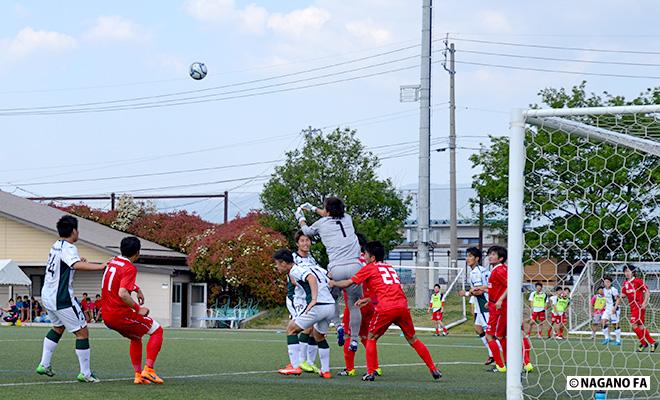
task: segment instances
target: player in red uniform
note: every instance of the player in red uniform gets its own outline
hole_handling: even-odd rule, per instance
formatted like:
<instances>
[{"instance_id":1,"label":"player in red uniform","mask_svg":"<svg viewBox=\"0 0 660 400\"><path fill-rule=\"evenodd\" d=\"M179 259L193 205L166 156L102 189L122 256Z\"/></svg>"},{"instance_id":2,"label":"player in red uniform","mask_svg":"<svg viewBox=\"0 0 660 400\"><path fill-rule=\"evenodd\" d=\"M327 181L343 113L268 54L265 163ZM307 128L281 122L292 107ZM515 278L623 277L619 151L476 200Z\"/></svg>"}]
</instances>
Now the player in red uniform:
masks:
<instances>
[{"instance_id":1,"label":"player in red uniform","mask_svg":"<svg viewBox=\"0 0 660 400\"><path fill-rule=\"evenodd\" d=\"M139 240L135 237L127 237L121 240L120 246L121 256L114 257L108 264L103 275L102 284L103 312L103 319L106 326L111 329L130 339L130 356L135 371L134 384L147 384L151 383L162 384L163 380L155 373L153 367L163 342L163 330L158 323L149 317L149 308L142 306L144 302L144 296L135 282L137 270L133 263L139 258L141 245ZM142 337L146 334L151 335L147 344L146 366L142 370ZM135 302L131 296L131 292L136 292L139 303Z\"/></svg>"},{"instance_id":2,"label":"player in red uniform","mask_svg":"<svg viewBox=\"0 0 660 400\"><path fill-rule=\"evenodd\" d=\"M631 265L625 265L623 271L626 279L622 285L621 296L626 296L628 300L630 308L630 322L632 329L640 340L640 345L637 351L640 352L651 346L650 352L654 352L659 345L652 337L649 330L645 326L645 316L650 297L650 292L647 286L641 278L633 276L637 267Z\"/></svg>"},{"instance_id":3,"label":"player in red uniform","mask_svg":"<svg viewBox=\"0 0 660 400\"><path fill-rule=\"evenodd\" d=\"M365 381L375 381L375 371L377 366L376 353L376 342L386 331L391 324L395 324L400 327L406 339L426 364L434 379L439 379L441 375L434 362L426 346L417 338L408 306L407 299L400 284L399 278L393 267L383 262L385 254L385 250L382 244L376 240L365 244L365 259L368 264L357 273L349 279L338 281L331 280L328 284L332 287L346 288L352 285L366 284L379 301L375 306L375 313L371 321L366 345L367 373L361 378ZM371 302L371 298L362 298L356 303L359 307Z\"/></svg>"},{"instance_id":4,"label":"player in red uniform","mask_svg":"<svg viewBox=\"0 0 660 400\"><path fill-rule=\"evenodd\" d=\"M501 246L492 246L487 251L489 262L493 267L488 282L489 306L489 318L486 330L486 337L496 365L492 372L506 372L506 342L507 320L508 267L505 263L507 259L507 249ZM529 359L531 347L529 340L525 334L523 326L521 328L523 331L523 356L524 370L528 372L533 372L533 367ZM499 339L499 346L497 342Z\"/></svg>"}]
</instances>

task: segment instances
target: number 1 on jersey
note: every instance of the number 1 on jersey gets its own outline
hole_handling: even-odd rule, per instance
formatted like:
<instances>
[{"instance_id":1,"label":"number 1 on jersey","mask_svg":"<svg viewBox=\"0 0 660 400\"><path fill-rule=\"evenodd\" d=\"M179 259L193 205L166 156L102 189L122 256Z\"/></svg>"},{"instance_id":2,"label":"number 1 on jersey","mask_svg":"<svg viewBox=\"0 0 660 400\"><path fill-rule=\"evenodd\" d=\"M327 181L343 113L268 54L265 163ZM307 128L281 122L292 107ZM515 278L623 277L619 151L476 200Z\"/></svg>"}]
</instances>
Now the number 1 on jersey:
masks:
<instances>
[{"instance_id":1,"label":"number 1 on jersey","mask_svg":"<svg viewBox=\"0 0 660 400\"><path fill-rule=\"evenodd\" d=\"M102 288L103 290L106 279L106 275L110 272L110 275L108 281L108 291L110 291L111 290L112 282L114 278L116 271L116 267L108 267L104 273L102 281Z\"/></svg>"}]
</instances>

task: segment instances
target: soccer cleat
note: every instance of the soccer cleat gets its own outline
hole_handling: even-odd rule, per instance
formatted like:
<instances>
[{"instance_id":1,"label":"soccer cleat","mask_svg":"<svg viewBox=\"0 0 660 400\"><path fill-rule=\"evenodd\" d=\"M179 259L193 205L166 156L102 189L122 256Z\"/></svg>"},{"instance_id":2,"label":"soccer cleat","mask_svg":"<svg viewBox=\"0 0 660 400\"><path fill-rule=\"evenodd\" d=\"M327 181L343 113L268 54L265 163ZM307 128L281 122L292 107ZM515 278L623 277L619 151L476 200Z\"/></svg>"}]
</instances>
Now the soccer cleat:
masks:
<instances>
[{"instance_id":1,"label":"soccer cleat","mask_svg":"<svg viewBox=\"0 0 660 400\"><path fill-rule=\"evenodd\" d=\"M528 363L524 365L523 368L525 372L530 373L534 371L534 368L532 364L530 363Z\"/></svg>"},{"instance_id":2,"label":"soccer cleat","mask_svg":"<svg viewBox=\"0 0 660 400\"><path fill-rule=\"evenodd\" d=\"M343 347L345 343L345 337L344 339L345 333L343 325L339 325L337 328L337 340L338 346Z\"/></svg>"},{"instance_id":3,"label":"soccer cleat","mask_svg":"<svg viewBox=\"0 0 660 400\"><path fill-rule=\"evenodd\" d=\"M135 372L134 381L133 383L137 385L144 384L149 384L152 383L148 380L143 378L140 372Z\"/></svg>"},{"instance_id":4,"label":"soccer cleat","mask_svg":"<svg viewBox=\"0 0 660 400\"><path fill-rule=\"evenodd\" d=\"M319 376L324 379L331 379L332 377L332 373L329 371L325 372L319 372Z\"/></svg>"},{"instance_id":5,"label":"soccer cleat","mask_svg":"<svg viewBox=\"0 0 660 400\"><path fill-rule=\"evenodd\" d=\"M648 344L640 344L637 350L637 352L642 352L648 348L649 347Z\"/></svg>"},{"instance_id":6,"label":"soccer cleat","mask_svg":"<svg viewBox=\"0 0 660 400\"><path fill-rule=\"evenodd\" d=\"M291 364L288 364L286 367L278 370L278 373L284 375L301 375L303 371L300 367L296 368L293 368Z\"/></svg>"},{"instance_id":7,"label":"soccer cleat","mask_svg":"<svg viewBox=\"0 0 660 400\"><path fill-rule=\"evenodd\" d=\"M448 331L443 331L442 335L445 336L447 336L448 335Z\"/></svg>"},{"instance_id":8,"label":"soccer cleat","mask_svg":"<svg viewBox=\"0 0 660 400\"><path fill-rule=\"evenodd\" d=\"M99 383L100 381L93 373L86 377L83 373L79 373L77 377L77 380L82 383Z\"/></svg>"},{"instance_id":9,"label":"soccer cleat","mask_svg":"<svg viewBox=\"0 0 660 400\"><path fill-rule=\"evenodd\" d=\"M439 370L435 369L431 371L430 371L432 376L434 380L439 380L442 376L441 372Z\"/></svg>"},{"instance_id":10,"label":"soccer cleat","mask_svg":"<svg viewBox=\"0 0 660 400\"><path fill-rule=\"evenodd\" d=\"M613 345L616 346L621 346L621 341L619 340L615 341L614 341Z\"/></svg>"},{"instance_id":11,"label":"soccer cleat","mask_svg":"<svg viewBox=\"0 0 660 400\"><path fill-rule=\"evenodd\" d=\"M45 375L49 377L51 377L55 375L55 374L52 370L52 366L44 367L44 366L40 364L36 369L36 373L40 375Z\"/></svg>"},{"instance_id":12,"label":"soccer cleat","mask_svg":"<svg viewBox=\"0 0 660 400\"><path fill-rule=\"evenodd\" d=\"M345 369L343 370L336 375L341 376L348 376L348 377L357 375L357 371L355 369L349 370Z\"/></svg>"},{"instance_id":13,"label":"soccer cleat","mask_svg":"<svg viewBox=\"0 0 660 400\"><path fill-rule=\"evenodd\" d=\"M493 357L488 357L488 358L484 364L485 365L491 365L495 361Z\"/></svg>"},{"instance_id":14,"label":"soccer cleat","mask_svg":"<svg viewBox=\"0 0 660 400\"><path fill-rule=\"evenodd\" d=\"M374 372L374 375L378 376L382 376L383 374L382 375L382 370L379 366L379 368L376 368Z\"/></svg>"},{"instance_id":15,"label":"soccer cleat","mask_svg":"<svg viewBox=\"0 0 660 400\"><path fill-rule=\"evenodd\" d=\"M650 351L651 353L655 353L656 350L658 346L658 342L657 341L655 342L651 345Z\"/></svg>"},{"instance_id":16,"label":"soccer cleat","mask_svg":"<svg viewBox=\"0 0 660 400\"><path fill-rule=\"evenodd\" d=\"M164 382L156 373L153 368L152 368L145 366L141 374L142 377L152 383L159 384L163 384Z\"/></svg>"},{"instance_id":17,"label":"soccer cleat","mask_svg":"<svg viewBox=\"0 0 660 400\"><path fill-rule=\"evenodd\" d=\"M376 375L367 373L362 377L362 381L375 381L375 376Z\"/></svg>"},{"instance_id":18,"label":"soccer cleat","mask_svg":"<svg viewBox=\"0 0 660 400\"><path fill-rule=\"evenodd\" d=\"M604 339L601 343L603 345L608 345L610 343L610 339L608 338Z\"/></svg>"},{"instance_id":19,"label":"soccer cleat","mask_svg":"<svg viewBox=\"0 0 660 400\"><path fill-rule=\"evenodd\" d=\"M312 373L318 373L318 368L314 366L309 364L307 361L303 361L300 365L300 370L301 368L303 372Z\"/></svg>"},{"instance_id":20,"label":"soccer cleat","mask_svg":"<svg viewBox=\"0 0 660 400\"><path fill-rule=\"evenodd\" d=\"M357 352L358 348L358 342L354 340L352 340L349 345L348 350L352 352Z\"/></svg>"},{"instance_id":21,"label":"soccer cleat","mask_svg":"<svg viewBox=\"0 0 660 400\"><path fill-rule=\"evenodd\" d=\"M495 366L491 371L492 372L506 373L507 369L506 366L500 367L496 365Z\"/></svg>"}]
</instances>

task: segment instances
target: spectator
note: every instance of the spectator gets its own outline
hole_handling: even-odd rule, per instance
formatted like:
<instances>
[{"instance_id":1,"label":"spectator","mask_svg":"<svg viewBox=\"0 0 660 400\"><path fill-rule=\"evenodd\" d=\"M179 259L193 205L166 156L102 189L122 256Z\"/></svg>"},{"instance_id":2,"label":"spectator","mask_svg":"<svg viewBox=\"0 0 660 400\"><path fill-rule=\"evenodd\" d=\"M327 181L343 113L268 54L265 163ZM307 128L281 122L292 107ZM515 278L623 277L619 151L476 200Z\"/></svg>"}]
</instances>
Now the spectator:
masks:
<instances>
[{"instance_id":1,"label":"spectator","mask_svg":"<svg viewBox=\"0 0 660 400\"><path fill-rule=\"evenodd\" d=\"M92 298L89 298L87 293L83 293L83 295L81 303L82 310L85 316L86 322L89 323L92 321L93 317L93 303L91 299Z\"/></svg>"},{"instance_id":2,"label":"spectator","mask_svg":"<svg viewBox=\"0 0 660 400\"><path fill-rule=\"evenodd\" d=\"M5 322L9 322L13 326L15 326L17 321L19 320L19 313L18 308L15 304L13 299L9 299L7 307L0 307L3 311L5 311L8 315L4 316L3 319Z\"/></svg>"},{"instance_id":3,"label":"spectator","mask_svg":"<svg viewBox=\"0 0 660 400\"><path fill-rule=\"evenodd\" d=\"M22 313L22 322L27 322L25 321L31 322L30 319L30 313L31 303L28 296L26 295L24 296L23 297L23 305L21 315Z\"/></svg>"},{"instance_id":4,"label":"spectator","mask_svg":"<svg viewBox=\"0 0 660 400\"><path fill-rule=\"evenodd\" d=\"M33 296L31 299L32 311L32 315L33 321L38 322L37 320L41 317L44 312L43 308L38 300L36 300Z\"/></svg>"},{"instance_id":5,"label":"spectator","mask_svg":"<svg viewBox=\"0 0 660 400\"><path fill-rule=\"evenodd\" d=\"M98 293L95 298L94 305L94 320L97 322L102 322L102 318L101 307L102 303L101 302L101 297Z\"/></svg>"},{"instance_id":6,"label":"spectator","mask_svg":"<svg viewBox=\"0 0 660 400\"><path fill-rule=\"evenodd\" d=\"M19 320L22 322L23 322L23 305L22 296L18 295L16 297L15 303L14 303L16 307Z\"/></svg>"}]
</instances>

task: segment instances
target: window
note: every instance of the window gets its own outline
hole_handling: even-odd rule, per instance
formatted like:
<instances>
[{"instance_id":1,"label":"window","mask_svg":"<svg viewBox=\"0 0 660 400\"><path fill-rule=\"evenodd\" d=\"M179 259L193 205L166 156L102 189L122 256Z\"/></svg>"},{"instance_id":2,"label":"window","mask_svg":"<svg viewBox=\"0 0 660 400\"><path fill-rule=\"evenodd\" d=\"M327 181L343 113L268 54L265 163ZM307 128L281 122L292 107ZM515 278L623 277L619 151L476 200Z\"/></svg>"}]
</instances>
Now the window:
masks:
<instances>
[{"instance_id":1,"label":"window","mask_svg":"<svg viewBox=\"0 0 660 400\"><path fill-rule=\"evenodd\" d=\"M479 244L479 238L458 238L459 243L463 244L464 245L472 245Z\"/></svg>"},{"instance_id":2,"label":"window","mask_svg":"<svg viewBox=\"0 0 660 400\"><path fill-rule=\"evenodd\" d=\"M175 284L173 285L172 296L172 302L175 303L181 303L181 284Z\"/></svg>"},{"instance_id":3,"label":"window","mask_svg":"<svg viewBox=\"0 0 660 400\"><path fill-rule=\"evenodd\" d=\"M192 303L205 303L204 294L204 287L201 285L192 285L192 290L191 295L192 299Z\"/></svg>"}]
</instances>

